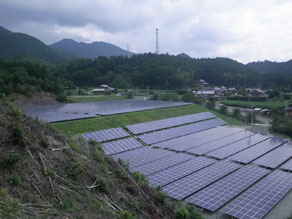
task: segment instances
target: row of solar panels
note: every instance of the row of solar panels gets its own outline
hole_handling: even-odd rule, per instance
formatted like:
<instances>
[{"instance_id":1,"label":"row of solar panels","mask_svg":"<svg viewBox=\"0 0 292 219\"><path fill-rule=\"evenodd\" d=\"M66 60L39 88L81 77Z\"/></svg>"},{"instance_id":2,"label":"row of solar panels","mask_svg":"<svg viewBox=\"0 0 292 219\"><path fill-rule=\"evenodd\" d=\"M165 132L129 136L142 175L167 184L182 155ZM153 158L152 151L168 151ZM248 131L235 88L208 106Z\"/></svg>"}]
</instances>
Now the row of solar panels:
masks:
<instances>
[{"instance_id":1,"label":"row of solar panels","mask_svg":"<svg viewBox=\"0 0 292 219\"><path fill-rule=\"evenodd\" d=\"M192 123L200 121L209 119L217 117L215 115L209 112L203 112L201 113L200 113L188 115L177 117L154 121L142 123L131 125L126 126L126 128L130 130L133 133L137 135L138 134L154 131L167 128L181 125L189 123Z\"/></svg>"},{"instance_id":2,"label":"row of solar panels","mask_svg":"<svg viewBox=\"0 0 292 219\"><path fill-rule=\"evenodd\" d=\"M121 159L128 163L131 171L139 171L146 175L151 185L155 187L160 185L169 197L179 200L184 200L214 212L229 202L231 202L221 210L232 216L240 218L261 218L271 210L280 200L285 195L292 189L292 174L278 170L273 171L251 164L243 165L225 160L218 161L214 159L201 156L193 156L193 155L148 147L145 147L114 155L112 157L116 160ZM237 197L241 193L247 189L249 190ZM234 201L230 201L236 197Z\"/></svg>"},{"instance_id":3,"label":"row of solar panels","mask_svg":"<svg viewBox=\"0 0 292 219\"><path fill-rule=\"evenodd\" d=\"M82 103L60 104L48 105L44 106L32 107L25 107L21 109L26 112L26 113L34 117L38 116L38 118L44 121L51 122L58 122L72 120L97 117L95 116L100 115L109 115L147 110L162 108L187 105L190 103L177 102L161 101L155 101L149 100L145 101L137 100L111 100L113 101L108 101L88 102Z\"/></svg>"},{"instance_id":4,"label":"row of solar panels","mask_svg":"<svg viewBox=\"0 0 292 219\"><path fill-rule=\"evenodd\" d=\"M125 126L135 134L163 129L186 124L186 123L190 123L197 122L208 119L211 119L215 117L215 115L209 112L200 113L183 116L166 119L153 121L154 122L143 123L127 126ZM212 127L215 125L225 125L226 123L220 119L215 119L217 120L212 120L204 122L205 123L200 123L201 128L196 127L199 125L192 124L189 126L183 126L174 128L167 131L151 133L146 134L140 137L146 142L151 143L164 140L167 140L175 137L190 134L188 133L193 131L189 129L197 129L192 132L194 133ZM130 136L128 132L121 128L111 128L113 129L108 129L94 132L84 133L83 136L86 140L91 138L99 142L103 142ZM161 136L163 134L168 136L158 138L157 136Z\"/></svg>"}]
</instances>

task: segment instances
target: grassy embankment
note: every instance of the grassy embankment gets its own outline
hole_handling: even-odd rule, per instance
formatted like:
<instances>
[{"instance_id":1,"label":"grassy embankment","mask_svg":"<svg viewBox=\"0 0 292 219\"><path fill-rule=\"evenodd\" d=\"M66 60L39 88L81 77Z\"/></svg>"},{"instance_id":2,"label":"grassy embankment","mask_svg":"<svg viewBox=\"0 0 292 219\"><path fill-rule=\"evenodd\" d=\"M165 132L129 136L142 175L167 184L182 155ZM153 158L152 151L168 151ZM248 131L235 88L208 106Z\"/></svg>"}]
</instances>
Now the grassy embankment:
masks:
<instances>
[{"instance_id":1,"label":"grassy embankment","mask_svg":"<svg viewBox=\"0 0 292 219\"><path fill-rule=\"evenodd\" d=\"M270 109L277 108L284 108L286 103L278 101L273 102L271 101L261 102L247 101L229 100L225 100L222 102L226 105L231 106L236 106L240 107L249 108L251 106L255 107L256 108L266 108Z\"/></svg>"},{"instance_id":2,"label":"grassy embankment","mask_svg":"<svg viewBox=\"0 0 292 219\"><path fill-rule=\"evenodd\" d=\"M103 101L112 100L121 100L126 98L122 96L110 95L75 95L73 96L67 96L67 97L69 101L74 103L83 102Z\"/></svg>"},{"instance_id":3,"label":"grassy embankment","mask_svg":"<svg viewBox=\"0 0 292 219\"><path fill-rule=\"evenodd\" d=\"M168 108L151 110L129 113L120 114L116 115L108 116L102 116L90 119L86 119L64 122L51 124L52 126L65 133L74 135L77 134L106 129L116 127L122 127L131 124L146 122L156 120L174 117L190 114L202 112L209 111L206 107L194 104L192 105L184 106ZM245 125L245 123L234 118L226 116L214 111L211 111L213 113L227 122L231 125Z\"/></svg>"}]
</instances>

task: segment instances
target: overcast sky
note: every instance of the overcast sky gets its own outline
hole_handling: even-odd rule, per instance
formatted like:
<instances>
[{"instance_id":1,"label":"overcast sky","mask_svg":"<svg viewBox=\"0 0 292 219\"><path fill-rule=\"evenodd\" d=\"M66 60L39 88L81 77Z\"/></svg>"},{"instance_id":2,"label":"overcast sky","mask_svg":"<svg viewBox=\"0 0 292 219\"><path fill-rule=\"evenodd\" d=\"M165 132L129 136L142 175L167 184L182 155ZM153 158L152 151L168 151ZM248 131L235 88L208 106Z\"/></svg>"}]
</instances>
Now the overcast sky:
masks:
<instances>
[{"instance_id":1,"label":"overcast sky","mask_svg":"<svg viewBox=\"0 0 292 219\"><path fill-rule=\"evenodd\" d=\"M150 52L155 52L155 29L159 27L159 41L160 53L178 54L184 52L193 57L228 57L244 63L261 60L284 61L292 59L292 0L0 0L0 25L16 32L22 32L35 36L48 45L64 38L71 38L77 41L89 42L98 41L106 41L126 49L128 44L131 51L139 53Z\"/></svg>"}]
</instances>

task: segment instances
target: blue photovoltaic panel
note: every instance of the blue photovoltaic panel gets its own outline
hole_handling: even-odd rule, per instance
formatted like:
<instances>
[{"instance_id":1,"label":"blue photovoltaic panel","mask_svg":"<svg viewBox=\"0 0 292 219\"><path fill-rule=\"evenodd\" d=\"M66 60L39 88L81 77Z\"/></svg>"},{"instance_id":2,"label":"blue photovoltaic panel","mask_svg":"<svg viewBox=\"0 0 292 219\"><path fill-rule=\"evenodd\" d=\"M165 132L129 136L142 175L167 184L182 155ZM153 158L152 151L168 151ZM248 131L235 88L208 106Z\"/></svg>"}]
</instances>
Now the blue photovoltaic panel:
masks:
<instances>
[{"instance_id":1,"label":"blue photovoltaic panel","mask_svg":"<svg viewBox=\"0 0 292 219\"><path fill-rule=\"evenodd\" d=\"M163 186L163 191L167 193L168 196L172 198L177 200L181 200L205 187L224 176L239 168L241 165L227 161L223 160L192 174L185 177L181 179L169 184L164 187Z\"/></svg>"},{"instance_id":2,"label":"blue photovoltaic panel","mask_svg":"<svg viewBox=\"0 0 292 219\"><path fill-rule=\"evenodd\" d=\"M211 119L216 117L215 115L209 112L204 112L200 113L188 115L172 118L154 121L142 123L131 125L126 126L131 132L135 134L139 134L151 131L177 126L189 123L197 122L203 120Z\"/></svg>"},{"instance_id":3,"label":"blue photovoltaic panel","mask_svg":"<svg viewBox=\"0 0 292 219\"><path fill-rule=\"evenodd\" d=\"M208 153L206 154L209 156L221 159L224 159L234 154L250 147L270 138L272 136L260 135L262 134L257 134L250 137L231 144L227 146L223 147Z\"/></svg>"},{"instance_id":4,"label":"blue photovoltaic panel","mask_svg":"<svg viewBox=\"0 0 292 219\"><path fill-rule=\"evenodd\" d=\"M183 153L176 153L175 155L166 157L143 165L132 168L130 171L134 172L138 171L147 176L151 174L155 173L167 168L171 167L175 165L191 159L195 157L194 156Z\"/></svg>"},{"instance_id":5,"label":"blue photovoltaic panel","mask_svg":"<svg viewBox=\"0 0 292 219\"><path fill-rule=\"evenodd\" d=\"M292 159L289 160L280 167L281 168L287 170L292 171ZM291 142L290 143L291 145Z\"/></svg>"},{"instance_id":6,"label":"blue photovoltaic panel","mask_svg":"<svg viewBox=\"0 0 292 219\"><path fill-rule=\"evenodd\" d=\"M26 114L28 114L34 118L36 118L36 117L41 120L50 123L56 122L60 122L74 120L82 119L91 118L97 117L97 115L93 114L75 113L61 112L43 112L39 111L41 112L26 112Z\"/></svg>"},{"instance_id":7,"label":"blue photovoltaic panel","mask_svg":"<svg viewBox=\"0 0 292 219\"><path fill-rule=\"evenodd\" d=\"M102 147L103 147L104 152L107 156L119 153L137 148L143 147L143 145L138 141L135 138L131 137L132 138L127 138L119 140L108 142L109 143L104 143Z\"/></svg>"},{"instance_id":8,"label":"blue photovoltaic panel","mask_svg":"<svg viewBox=\"0 0 292 219\"><path fill-rule=\"evenodd\" d=\"M28 114L34 116L38 115L39 119L50 122L54 122L61 121L71 120L83 118L87 118L96 117L96 115L107 115L145 110L161 108L178 106L189 105L189 103L177 102L164 101L160 101L146 100L148 101L140 100L114 100L110 101L106 101L88 102L80 103L60 104L48 105L44 106L32 107L25 107L21 109Z\"/></svg>"},{"instance_id":9,"label":"blue photovoltaic panel","mask_svg":"<svg viewBox=\"0 0 292 219\"><path fill-rule=\"evenodd\" d=\"M222 209L222 212L229 215L237 218L256 219L260 219L264 217L286 194L292 189L292 174L278 170L276 170L270 174L252 187Z\"/></svg>"},{"instance_id":10,"label":"blue photovoltaic panel","mask_svg":"<svg viewBox=\"0 0 292 219\"><path fill-rule=\"evenodd\" d=\"M287 143L279 147L265 155L252 162L254 163L263 166L271 168L273 168L273 169L277 167L283 163L287 160L292 157L292 145L291 143Z\"/></svg>"},{"instance_id":11,"label":"blue photovoltaic panel","mask_svg":"<svg viewBox=\"0 0 292 219\"><path fill-rule=\"evenodd\" d=\"M238 141L242 139L247 138L255 134L255 133L248 131L244 132L240 132L220 139L216 141L214 141L186 150L187 152L199 155L202 155L214 150L225 146Z\"/></svg>"},{"instance_id":12,"label":"blue photovoltaic panel","mask_svg":"<svg viewBox=\"0 0 292 219\"><path fill-rule=\"evenodd\" d=\"M161 148L167 148L172 150L181 151L186 151L187 149L195 147L224 137L240 132L244 131L243 129L237 128L232 128L221 126L222 127L212 128L207 130L192 134L173 139L167 141L159 142L161 143L156 143L155 146Z\"/></svg>"},{"instance_id":13,"label":"blue photovoltaic panel","mask_svg":"<svg viewBox=\"0 0 292 219\"><path fill-rule=\"evenodd\" d=\"M149 182L152 187L163 186L164 186L172 182L190 174L201 169L214 163L216 160L204 157L196 157L192 159L169 168L156 173L149 176L147 178Z\"/></svg>"},{"instance_id":14,"label":"blue photovoltaic panel","mask_svg":"<svg viewBox=\"0 0 292 219\"><path fill-rule=\"evenodd\" d=\"M254 160L268 152L287 142L287 140L276 137L274 137L265 141L255 145L256 146L251 147L229 157L229 159L243 163L247 164L248 163Z\"/></svg>"},{"instance_id":15,"label":"blue photovoltaic panel","mask_svg":"<svg viewBox=\"0 0 292 219\"><path fill-rule=\"evenodd\" d=\"M120 159L129 164L130 169L136 166L142 165L156 160L160 159L164 157L171 156L175 154L175 152L159 149L148 147L142 147L140 148L121 153L111 156L117 161Z\"/></svg>"},{"instance_id":16,"label":"blue photovoltaic panel","mask_svg":"<svg viewBox=\"0 0 292 219\"><path fill-rule=\"evenodd\" d=\"M213 212L217 210L236 196L270 172L269 170L253 165L247 165L234 172L211 185L186 199L185 201L196 205L209 210Z\"/></svg>"},{"instance_id":17,"label":"blue photovoltaic panel","mask_svg":"<svg viewBox=\"0 0 292 219\"><path fill-rule=\"evenodd\" d=\"M120 128L110 128L112 129L107 129L93 132L85 133L81 135L87 140L92 139L98 142L103 142L107 141L121 138L125 137L130 136L124 129Z\"/></svg>"},{"instance_id":18,"label":"blue photovoltaic panel","mask_svg":"<svg viewBox=\"0 0 292 219\"><path fill-rule=\"evenodd\" d=\"M157 132L140 135L139 138L144 142L149 145L151 144L160 142L190 134L198 132L212 128L223 125L226 125L227 123L221 119L213 119L201 122L183 126L172 128L165 130L157 131Z\"/></svg>"}]
</instances>

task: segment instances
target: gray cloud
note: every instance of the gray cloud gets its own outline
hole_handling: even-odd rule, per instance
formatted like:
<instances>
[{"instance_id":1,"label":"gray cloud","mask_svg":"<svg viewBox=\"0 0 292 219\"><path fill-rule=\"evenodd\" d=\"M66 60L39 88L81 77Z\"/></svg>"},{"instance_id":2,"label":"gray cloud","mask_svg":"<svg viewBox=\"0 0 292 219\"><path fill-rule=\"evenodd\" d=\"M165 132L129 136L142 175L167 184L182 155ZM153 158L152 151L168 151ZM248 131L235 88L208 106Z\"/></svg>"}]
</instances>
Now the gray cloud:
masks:
<instances>
[{"instance_id":1,"label":"gray cloud","mask_svg":"<svg viewBox=\"0 0 292 219\"><path fill-rule=\"evenodd\" d=\"M141 53L146 52L153 52L155 48L155 28L159 27L160 51L164 53L176 54L183 52L187 53L194 57L212 57L221 56L228 57L244 62L267 59L280 61L292 59L292 24L289 20L292 10L292 2L288 0L248 0L244 1L238 0L144 0L109 0L105 1L99 0L29 0L0 0L0 25L17 32L22 32L32 35L49 44L65 38L72 38L78 41L108 41L124 48L129 44L131 50Z\"/></svg>"}]
</instances>

